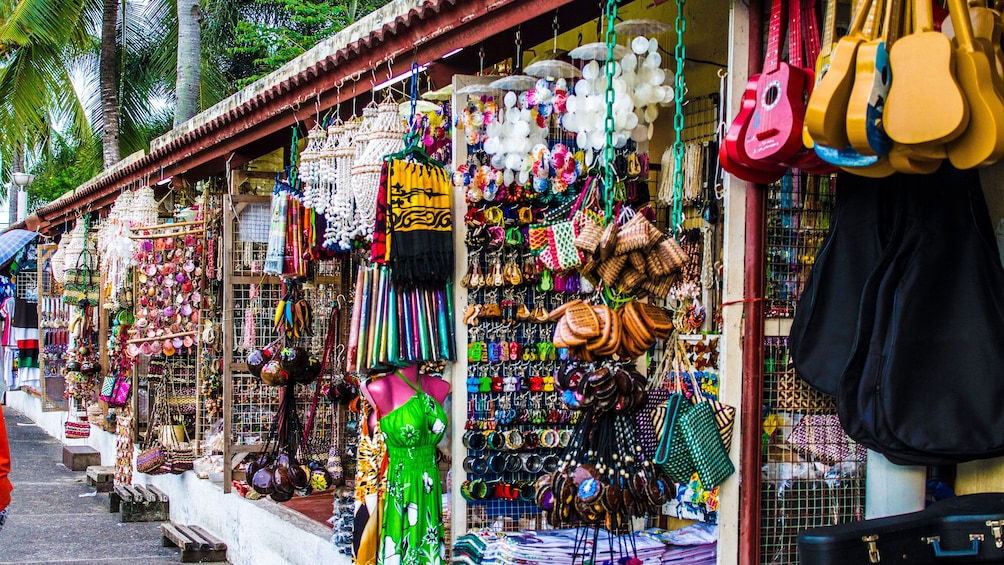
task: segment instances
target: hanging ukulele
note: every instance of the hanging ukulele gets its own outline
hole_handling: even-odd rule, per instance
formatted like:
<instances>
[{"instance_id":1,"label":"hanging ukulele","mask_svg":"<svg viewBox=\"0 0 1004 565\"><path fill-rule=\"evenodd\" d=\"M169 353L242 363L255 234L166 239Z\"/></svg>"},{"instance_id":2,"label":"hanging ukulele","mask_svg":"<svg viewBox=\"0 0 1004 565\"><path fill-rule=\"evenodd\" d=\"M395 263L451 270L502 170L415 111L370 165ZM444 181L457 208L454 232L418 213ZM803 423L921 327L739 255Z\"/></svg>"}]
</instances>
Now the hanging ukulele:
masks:
<instances>
[{"instance_id":1,"label":"hanging ukulele","mask_svg":"<svg viewBox=\"0 0 1004 565\"><path fill-rule=\"evenodd\" d=\"M760 97L759 84L762 75L758 74L750 77L740 101L740 111L729 127L719 148L719 160L726 171L746 181L767 184L782 177L788 168L775 162L753 158L748 152L746 142L757 111ZM775 68L779 48L781 29L781 0L774 0L771 15L770 37L768 47L767 61L764 68L769 68L772 54Z\"/></svg>"},{"instance_id":2,"label":"hanging ukulele","mask_svg":"<svg viewBox=\"0 0 1004 565\"><path fill-rule=\"evenodd\" d=\"M995 88L993 52L989 45L975 39L968 10L964 0L949 0L950 15L956 31L956 72L970 112L969 124L961 135L947 144L946 148L949 160L960 170L991 164L1004 156L1004 102L999 91Z\"/></svg>"},{"instance_id":3,"label":"hanging ukulele","mask_svg":"<svg viewBox=\"0 0 1004 565\"><path fill-rule=\"evenodd\" d=\"M739 112L728 129L719 148L719 159L723 168L730 173L746 181L757 183L768 184L782 177L786 171L785 167L765 162L758 162L751 159L746 152L744 141L756 106L757 96L757 74L748 81L741 99Z\"/></svg>"},{"instance_id":4,"label":"hanging ukulele","mask_svg":"<svg viewBox=\"0 0 1004 565\"><path fill-rule=\"evenodd\" d=\"M834 74L820 83L809 102L811 108L807 110L807 128L811 131L814 126L809 123L809 115L818 115L818 111L834 112L839 111L846 115L855 78L854 68L858 55L858 50L865 41L874 38L875 20L882 7L878 4L883 0L877 0L873 2L860 2L851 32L838 43L834 51L830 72ZM896 172L887 161L874 154L864 155L851 146L848 139L844 145L832 147L819 139L814 146L816 154L825 161L860 175L875 178L886 177ZM841 139L847 140L846 118L823 124L829 129L829 135L832 139L839 135ZM844 97L822 100L824 87L832 90L834 96ZM860 17L864 19L861 29L855 33L854 27ZM838 74L842 83L836 86L831 82L825 81L836 79ZM848 58L853 59L849 68ZM827 115L824 120L830 120L831 116Z\"/></svg>"},{"instance_id":5,"label":"hanging ukulele","mask_svg":"<svg viewBox=\"0 0 1004 565\"><path fill-rule=\"evenodd\" d=\"M815 60L815 79L816 87L829 69L831 54L835 44L837 0L826 0L825 17L823 28L822 45L818 45L818 38L813 30L815 8L813 4L810 13L814 15L806 20L809 26L806 37L807 37L810 61ZM808 148L814 148L814 141L809 133L807 123L803 128L803 144ZM812 55L814 42L817 55ZM816 0L806 0L814 4ZM808 11L803 8L803 12Z\"/></svg>"},{"instance_id":6,"label":"hanging ukulele","mask_svg":"<svg viewBox=\"0 0 1004 565\"><path fill-rule=\"evenodd\" d=\"M892 140L886 135L882 116L889 89L893 78L889 64L888 47L894 43L898 36L902 12L901 0L888 0L884 13L881 33L871 40L862 43L858 49L854 82L848 105L846 123L848 138L851 146L861 154L884 156L888 154L892 145Z\"/></svg>"},{"instance_id":7,"label":"hanging ukulele","mask_svg":"<svg viewBox=\"0 0 1004 565\"><path fill-rule=\"evenodd\" d=\"M872 0L861 0L858 4L856 12L847 35L839 40L830 55L829 67L813 92L806 109L805 118L805 125L810 136L815 144L837 149L848 147L845 121L848 103L853 82L857 52L861 44L865 40L864 29L866 19L871 12Z\"/></svg>"},{"instance_id":8,"label":"hanging ukulele","mask_svg":"<svg viewBox=\"0 0 1004 565\"><path fill-rule=\"evenodd\" d=\"M744 142L746 151L751 159L783 165L792 161L798 151L802 149L801 133L805 111L805 95L813 81L812 74L780 60L779 54L783 27L782 0L773 0L766 57L763 71L757 79L756 104Z\"/></svg>"},{"instance_id":9,"label":"hanging ukulele","mask_svg":"<svg viewBox=\"0 0 1004 565\"><path fill-rule=\"evenodd\" d=\"M803 23L802 19L806 3L814 4L814 0L808 2L801 2L797 0L789 0L789 65L794 68L802 69L807 78L803 100L807 101L815 84L815 74L813 70L803 66L803 48L815 44L815 49L809 49L806 60L815 61L819 50L818 45L818 38L815 34L813 23L809 24L809 39L803 43ZM815 152L803 145L788 165L794 168L800 169L813 174L829 174L837 171L834 167L819 158ZM808 22L815 22L815 7L810 5L807 20Z\"/></svg>"},{"instance_id":10,"label":"hanging ukulele","mask_svg":"<svg viewBox=\"0 0 1004 565\"><path fill-rule=\"evenodd\" d=\"M913 33L900 38L890 50L890 63L895 80L890 89L884 114L887 134L896 142L906 145L926 144L943 144L956 138L963 133L969 121L968 105L955 77L956 54L951 41L944 35L934 30L931 0L912 0L915 21Z\"/></svg>"},{"instance_id":11,"label":"hanging ukulele","mask_svg":"<svg viewBox=\"0 0 1004 565\"><path fill-rule=\"evenodd\" d=\"M969 0L968 5L973 34L978 39L984 39L988 40L993 49L994 59L991 64L996 70L998 76L1004 76L1004 54L1001 49L1001 35L1004 30L1004 23L1001 19L999 8L995 9L988 8L983 0ZM955 27L951 18L946 18L942 24L941 32L952 39L956 39ZM999 6L1002 2L995 2Z\"/></svg>"}]
</instances>

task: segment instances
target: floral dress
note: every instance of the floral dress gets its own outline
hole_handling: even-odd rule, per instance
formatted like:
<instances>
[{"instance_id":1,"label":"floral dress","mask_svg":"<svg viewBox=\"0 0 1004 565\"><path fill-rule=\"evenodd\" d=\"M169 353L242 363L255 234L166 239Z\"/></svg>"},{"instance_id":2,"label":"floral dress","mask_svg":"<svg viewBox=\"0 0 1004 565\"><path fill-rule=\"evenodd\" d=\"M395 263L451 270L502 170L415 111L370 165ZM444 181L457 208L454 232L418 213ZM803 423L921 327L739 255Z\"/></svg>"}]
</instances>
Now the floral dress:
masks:
<instances>
[{"instance_id":1,"label":"floral dress","mask_svg":"<svg viewBox=\"0 0 1004 565\"><path fill-rule=\"evenodd\" d=\"M360 415L360 430L355 488L353 552L355 565L375 565L381 538L381 513L378 509L383 502L386 485L384 466L386 451L378 420L371 436L368 424L369 420L369 410L363 402L364 408Z\"/></svg>"},{"instance_id":2,"label":"floral dress","mask_svg":"<svg viewBox=\"0 0 1004 565\"><path fill-rule=\"evenodd\" d=\"M385 438L389 458L386 498L384 511L382 543L378 565L441 565L446 564L440 475L436 463L436 447L445 434L447 417L441 405L398 372L399 376L415 389L416 393L407 401L381 418L380 426Z\"/></svg>"}]
</instances>

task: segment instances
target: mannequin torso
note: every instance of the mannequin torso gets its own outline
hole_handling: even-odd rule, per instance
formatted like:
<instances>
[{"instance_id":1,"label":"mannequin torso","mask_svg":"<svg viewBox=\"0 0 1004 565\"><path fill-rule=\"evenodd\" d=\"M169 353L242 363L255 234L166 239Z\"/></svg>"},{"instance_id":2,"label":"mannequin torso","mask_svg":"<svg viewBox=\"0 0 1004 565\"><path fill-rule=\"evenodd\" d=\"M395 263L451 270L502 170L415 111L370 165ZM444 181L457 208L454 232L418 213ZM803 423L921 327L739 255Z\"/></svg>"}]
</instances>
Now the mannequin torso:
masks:
<instances>
[{"instance_id":1,"label":"mannequin torso","mask_svg":"<svg viewBox=\"0 0 1004 565\"><path fill-rule=\"evenodd\" d=\"M380 378L368 381L361 389L364 396L371 405L375 407L379 417L383 417L402 405L417 393L414 387L401 377L399 371L407 380L416 385L442 405L450 391L449 383L434 376L424 375L419 379L417 365L409 366L387 374Z\"/></svg>"}]
</instances>

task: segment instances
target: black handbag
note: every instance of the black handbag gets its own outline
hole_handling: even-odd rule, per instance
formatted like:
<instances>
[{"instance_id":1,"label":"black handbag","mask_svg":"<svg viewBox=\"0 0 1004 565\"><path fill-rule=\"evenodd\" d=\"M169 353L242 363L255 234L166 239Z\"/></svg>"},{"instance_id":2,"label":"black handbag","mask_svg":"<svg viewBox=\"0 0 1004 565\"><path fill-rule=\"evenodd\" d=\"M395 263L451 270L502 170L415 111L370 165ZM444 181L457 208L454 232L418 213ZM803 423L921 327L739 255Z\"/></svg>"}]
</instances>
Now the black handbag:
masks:
<instances>
[{"instance_id":1,"label":"black handbag","mask_svg":"<svg viewBox=\"0 0 1004 565\"><path fill-rule=\"evenodd\" d=\"M977 171L958 171L946 164L934 175L903 176L910 189L899 194L889 246L863 288L853 349L842 374L838 394L838 412L843 426L852 439L883 454L894 463L927 465L948 464L1004 455L1004 413L999 404L1004 395L1004 297L1004 276Z\"/></svg>"},{"instance_id":2,"label":"black handbag","mask_svg":"<svg viewBox=\"0 0 1004 565\"><path fill-rule=\"evenodd\" d=\"M914 565L969 563L1004 563L1004 542L1001 525L1004 521L1004 493L986 493L955 497L936 502L923 511L896 516L809 529L798 534L797 543L798 560L801 565L842 565L866 563L907 563Z\"/></svg>"}]
</instances>

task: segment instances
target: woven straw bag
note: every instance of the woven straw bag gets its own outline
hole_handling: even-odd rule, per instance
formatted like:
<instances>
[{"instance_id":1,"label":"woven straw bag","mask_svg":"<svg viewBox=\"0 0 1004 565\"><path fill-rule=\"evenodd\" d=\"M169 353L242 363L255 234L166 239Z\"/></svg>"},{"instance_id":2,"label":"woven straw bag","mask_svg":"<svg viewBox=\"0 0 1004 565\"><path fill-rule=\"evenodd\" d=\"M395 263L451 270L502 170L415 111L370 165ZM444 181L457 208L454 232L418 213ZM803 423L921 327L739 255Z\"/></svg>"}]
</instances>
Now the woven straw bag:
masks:
<instances>
[{"instance_id":1,"label":"woven straw bag","mask_svg":"<svg viewBox=\"0 0 1004 565\"><path fill-rule=\"evenodd\" d=\"M619 228L617 235L617 244L614 253L616 255L623 255L639 249L646 249L649 245L649 235L647 226L651 224L644 215L636 214Z\"/></svg>"},{"instance_id":2,"label":"woven straw bag","mask_svg":"<svg viewBox=\"0 0 1004 565\"><path fill-rule=\"evenodd\" d=\"M777 411L804 414L837 414L837 408L835 398L824 394L812 388L803 380L797 374L793 367L789 366L784 372L779 375L776 387L776 398L773 408Z\"/></svg>"}]
</instances>

